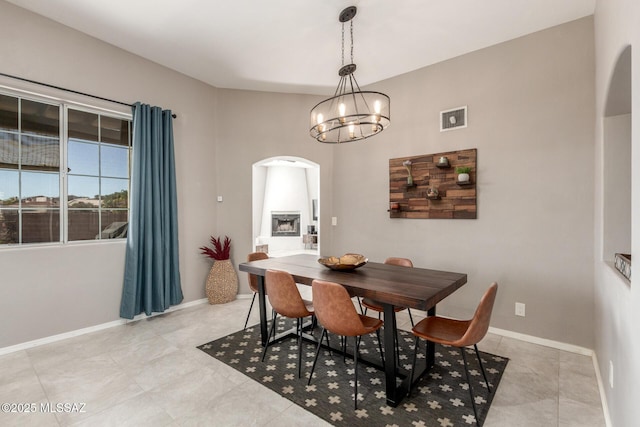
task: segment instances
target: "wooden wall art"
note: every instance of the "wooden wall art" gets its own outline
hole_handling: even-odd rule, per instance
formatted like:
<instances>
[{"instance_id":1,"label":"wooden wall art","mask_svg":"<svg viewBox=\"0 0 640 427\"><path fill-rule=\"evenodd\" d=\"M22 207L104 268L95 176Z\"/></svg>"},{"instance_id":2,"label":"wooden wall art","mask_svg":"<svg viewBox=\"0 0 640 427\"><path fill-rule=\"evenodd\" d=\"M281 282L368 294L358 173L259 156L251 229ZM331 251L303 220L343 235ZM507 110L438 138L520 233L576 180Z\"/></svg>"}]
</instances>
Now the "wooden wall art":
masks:
<instances>
[{"instance_id":1,"label":"wooden wall art","mask_svg":"<svg viewBox=\"0 0 640 427\"><path fill-rule=\"evenodd\" d=\"M389 160L389 175L390 203L389 208L390 218L405 218L428 219L432 218L447 219L477 219L477 194L476 190L477 174L477 148L457 151L446 152L399 158ZM460 181L456 168L470 168L468 173L469 177L468 181Z\"/></svg>"}]
</instances>

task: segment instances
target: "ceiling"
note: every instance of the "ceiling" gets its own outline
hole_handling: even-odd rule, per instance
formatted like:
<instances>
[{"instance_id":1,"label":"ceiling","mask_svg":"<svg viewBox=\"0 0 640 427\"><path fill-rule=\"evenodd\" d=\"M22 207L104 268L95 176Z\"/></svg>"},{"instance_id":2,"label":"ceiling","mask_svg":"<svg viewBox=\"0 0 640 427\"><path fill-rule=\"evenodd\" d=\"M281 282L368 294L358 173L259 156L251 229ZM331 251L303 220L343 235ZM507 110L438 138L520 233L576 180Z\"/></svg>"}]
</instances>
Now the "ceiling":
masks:
<instances>
[{"instance_id":1,"label":"ceiling","mask_svg":"<svg viewBox=\"0 0 640 427\"><path fill-rule=\"evenodd\" d=\"M7 0L12 3L216 87L297 93L332 94L338 81L337 71L341 65L341 26L337 17L343 8L353 5L359 7L354 22L354 61L357 65L356 77L361 86L376 82L511 39L593 14L595 0L341 0L71 0ZM346 30L346 63L349 63L348 24Z\"/></svg>"}]
</instances>

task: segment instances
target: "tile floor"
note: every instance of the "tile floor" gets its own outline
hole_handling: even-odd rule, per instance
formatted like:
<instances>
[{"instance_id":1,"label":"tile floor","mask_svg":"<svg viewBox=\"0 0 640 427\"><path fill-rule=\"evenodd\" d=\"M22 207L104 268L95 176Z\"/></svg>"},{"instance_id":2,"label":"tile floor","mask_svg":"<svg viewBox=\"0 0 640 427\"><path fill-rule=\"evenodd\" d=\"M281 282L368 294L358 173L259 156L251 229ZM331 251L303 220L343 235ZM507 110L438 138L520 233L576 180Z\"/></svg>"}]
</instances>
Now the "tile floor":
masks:
<instances>
[{"instance_id":1,"label":"tile floor","mask_svg":"<svg viewBox=\"0 0 640 427\"><path fill-rule=\"evenodd\" d=\"M325 422L195 348L196 346L239 330L243 324L251 299L239 299L228 304L213 306L204 304L121 326L5 355L0 357L0 403L35 403L37 413L0 413L0 426L280 426L326 426ZM485 423L485 427L506 426L605 426L604 417L591 358L489 334L478 347L482 350L505 356L510 360ZM42 412L39 405L46 404L84 404L79 412ZM399 313L398 322L401 327L410 329L407 314ZM251 322L257 323L258 315L255 307Z\"/></svg>"}]
</instances>

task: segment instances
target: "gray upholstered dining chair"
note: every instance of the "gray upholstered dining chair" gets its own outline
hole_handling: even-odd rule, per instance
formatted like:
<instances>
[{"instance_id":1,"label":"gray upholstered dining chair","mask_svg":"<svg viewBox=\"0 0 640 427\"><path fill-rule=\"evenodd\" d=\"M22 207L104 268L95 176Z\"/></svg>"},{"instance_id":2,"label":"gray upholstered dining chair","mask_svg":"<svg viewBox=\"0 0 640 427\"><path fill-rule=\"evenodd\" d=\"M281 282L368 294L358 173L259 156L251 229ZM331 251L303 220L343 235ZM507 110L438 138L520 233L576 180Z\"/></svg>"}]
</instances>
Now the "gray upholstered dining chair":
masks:
<instances>
[{"instance_id":1,"label":"gray upholstered dining chair","mask_svg":"<svg viewBox=\"0 0 640 427\"><path fill-rule=\"evenodd\" d=\"M354 405L357 410L357 382L358 354L360 342L360 338L364 335L376 332L379 349L383 364L384 359L379 330L383 324L382 320L366 316L358 313L346 289L341 284L319 280L312 280L312 293L316 318L321 326L322 330L308 382L310 385L318 358L323 339L328 331L343 337L354 337L354 361L355 365L354 372Z\"/></svg>"},{"instance_id":2,"label":"gray upholstered dining chair","mask_svg":"<svg viewBox=\"0 0 640 427\"><path fill-rule=\"evenodd\" d=\"M477 411L467 361L465 347L473 345L489 394L492 391L485 372L477 346L487 333L498 286L494 281L483 295L472 319L468 320L460 320L435 316L427 317L414 326L412 332L416 337L409 390L408 394L411 395L411 386L415 369L417 353L420 339L460 348L464 365L471 400L476 422L479 426Z\"/></svg>"},{"instance_id":3,"label":"gray upholstered dining chair","mask_svg":"<svg viewBox=\"0 0 640 427\"><path fill-rule=\"evenodd\" d=\"M298 343L298 377L301 378L301 367L303 319L314 315L314 309L311 302L303 300L292 276L287 271L267 270L265 274L265 285L266 293L273 311L272 323L262 355L263 362L269 345L269 341L271 337L275 332L278 314L285 317L296 319Z\"/></svg>"},{"instance_id":4,"label":"gray upholstered dining chair","mask_svg":"<svg viewBox=\"0 0 640 427\"><path fill-rule=\"evenodd\" d=\"M246 330L247 326L255 299L258 292L258 280L257 276L252 274L248 273L248 280L250 289L253 291L253 295L250 307L246 319L243 330ZM252 252L247 257L248 262L260 260L267 259L269 258L268 254L263 252Z\"/></svg>"}]
</instances>

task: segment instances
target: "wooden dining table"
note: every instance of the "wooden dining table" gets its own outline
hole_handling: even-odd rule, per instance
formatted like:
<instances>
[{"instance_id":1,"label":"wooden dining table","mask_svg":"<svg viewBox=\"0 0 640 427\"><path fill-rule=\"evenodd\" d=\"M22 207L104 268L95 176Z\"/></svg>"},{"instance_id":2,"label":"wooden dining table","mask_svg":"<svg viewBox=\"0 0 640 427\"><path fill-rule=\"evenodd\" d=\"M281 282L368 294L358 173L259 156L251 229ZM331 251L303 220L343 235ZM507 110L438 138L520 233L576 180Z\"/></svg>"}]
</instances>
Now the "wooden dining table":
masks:
<instances>
[{"instance_id":1,"label":"wooden dining table","mask_svg":"<svg viewBox=\"0 0 640 427\"><path fill-rule=\"evenodd\" d=\"M314 279L318 279L338 283L344 286L351 295L375 300L384 306L384 352L388 356L384 358L385 385L387 404L394 407L398 405L407 392L411 375L403 374L396 364L395 345L396 318L394 306L405 307L425 311L430 316L436 315L436 305L467 282L467 274L413 267L411 268L375 262L370 262L354 270L344 271L332 270L318 263L316 255L300 254L242 263L238 266L241 271L256 275L258 279L261 339L263 345L267 345L268 327L267 322L266 299L264 289L264 277L267 270L279 270L289 272L297 283L311 286ZM414 382L427 370L433 366L435 355L435 347L433 343L427 342L427 359L414 376Z\"/></svg>"}]
</instances>

